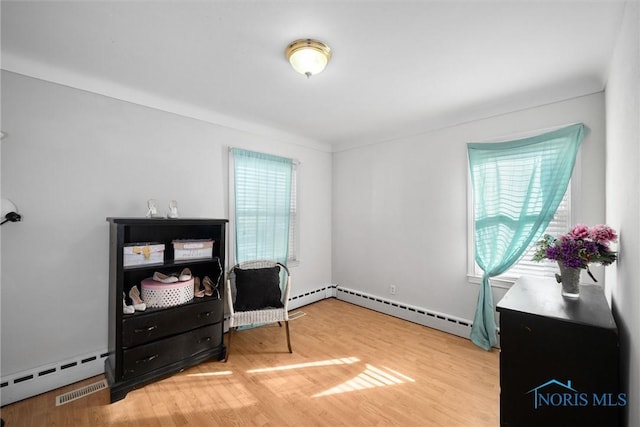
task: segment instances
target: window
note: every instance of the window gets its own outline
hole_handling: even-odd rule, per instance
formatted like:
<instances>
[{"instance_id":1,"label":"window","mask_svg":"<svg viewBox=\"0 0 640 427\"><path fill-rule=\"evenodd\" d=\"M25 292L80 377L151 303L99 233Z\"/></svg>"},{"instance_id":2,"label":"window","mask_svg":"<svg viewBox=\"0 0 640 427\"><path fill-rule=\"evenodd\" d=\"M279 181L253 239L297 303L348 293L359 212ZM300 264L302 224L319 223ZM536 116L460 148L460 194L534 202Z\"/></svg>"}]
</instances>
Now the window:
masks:
<instances>
[{"instance_id":1,"label":"window","mask_svg":"<svg viewBox=\"0 0 640 427\"><path fill-rule=\"evenodd\" d=\"M235 262L258 259L272 259L288 263L298 261L298 250L297 163L291 159L235 148L230 151L230 206L230 241L235 250Z\"/></svg>"},{"instance_id":2,"label":"window","mask_svg":"<svg viewBox=\"0 0 640 427\"><path fill-rule=\"evenodd\" d=\"M515 264L506 272L491 279L497 282L512 283L523 275L538 277L553 277L557 271L557 263L547 260L540 262L532 261L533 254L535 251L535 241L525 253L519 261ZM571 227L571 195L573 182L571 182L555 214L553 219L545 230L545 234L550 234L556 236L566 233ZM474 282L479 282L483 272L475 261L473 227L473 215L471 202L470 204L469 227L469 241L471 242L469 251L470 261L470 270L469 274Z\"/></svg>"},{"instance_id":3,"label":"window","mask_svg":"<svg viewBox=\"0 0 640 427\"><path fill-rule=\"evenodd\" d=\"M568 154L567 159L573 159L575 167L567 170L580 171L579 158L576 154L582 139L581 124L558 129L539 131L520 136L521 140L505 141L493 141L485 147L485 143L468 144L475 149L483 151L483 157L475 157L476 165L484 164L478 162L481 158L489 168L480 175L476 175L476 180L481 179L484 191L499 191L506 200L510 200L509 188L519 183L522 175L521 170L528 176L530 166L545 172L539 176L537 172L531 176L536 178L528 183L535 194L550 194L542 192L542 175L546 181L561 167L562 161L553 167L551 162L544 166L540 166L551 159L559 159L560 153ZM505 272L492 278L494 285L509 285L523 275L542 277L553 277L557 271L557 264L549 261L538 262L532 261L536 241L540 239L535 239L518 261ZM579 184L575 179L571 179L553 217L543 233L556 236L564 233L571 228L571 217L572 194L577 192ZM483 274L482 270L475 261L475 217L471 175L469 170L468 201L468 276L472 282L480 282ZM499 211L511 212L518 205L512 205L507 202ZM512 150L513 146L531 147L531 150L522 151ZM551 143L545 148L536 148L537 143ZM475 206L485 206L485 201L475 200ZM489 202L494 210L498 205L493 202ZM499 164L506 168L496 172ZM532 212L534 216L537 209L535 206ZM546 188L563 188L551 186Z\"/></svg>"}]
</instances>

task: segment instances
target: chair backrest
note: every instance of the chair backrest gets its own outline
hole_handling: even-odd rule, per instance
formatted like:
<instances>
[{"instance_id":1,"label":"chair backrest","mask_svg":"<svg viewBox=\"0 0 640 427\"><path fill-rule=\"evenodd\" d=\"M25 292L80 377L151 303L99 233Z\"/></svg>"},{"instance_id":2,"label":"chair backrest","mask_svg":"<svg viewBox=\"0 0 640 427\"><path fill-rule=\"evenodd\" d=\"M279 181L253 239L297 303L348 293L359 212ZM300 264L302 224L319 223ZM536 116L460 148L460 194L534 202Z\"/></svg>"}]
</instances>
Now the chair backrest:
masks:
<instances>
[{"instance_id":1,"label":"chair backrest","mask_svg":"<svg viewBox=\"0 0 640 427\"><path fill-rule=\"evenodd\" d=\"M286 265L272 260L252 260L234 265L229 271L227 277L227 296L229 308L233 313L235 304L237 291L236 290L236 269L246 270L279 267L280 275L280 288L282 295L281 300L286 310L288 305L290 280L290 272Z\"/></svg>"}]
</instances>

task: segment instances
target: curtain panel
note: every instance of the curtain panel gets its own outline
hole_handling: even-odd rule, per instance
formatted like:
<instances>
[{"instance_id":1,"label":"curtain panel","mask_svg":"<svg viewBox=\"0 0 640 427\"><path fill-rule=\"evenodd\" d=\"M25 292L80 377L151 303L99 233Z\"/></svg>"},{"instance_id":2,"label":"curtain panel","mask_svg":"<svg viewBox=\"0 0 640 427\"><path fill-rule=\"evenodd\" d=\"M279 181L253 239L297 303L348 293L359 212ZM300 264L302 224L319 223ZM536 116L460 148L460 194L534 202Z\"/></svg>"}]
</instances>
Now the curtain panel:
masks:
<instances>
[{"instance_id":1,"label":"curtain panel","mask_svg":"<svg viewBox=\"0 0 640 427\"><path fill-rule=\"evenodd\" d=\"M584 125L576 124L555 131L524 139L497 143L467 143L473 199L474 216L475 260L483 272L471 335L472 342L484 349L488 350L497 343L493 298L489 279L503 273L520 259L530 245L539 239L552 219L567 189L575 163L576 156L584 135Z\"/></svg>"}]
</instances>

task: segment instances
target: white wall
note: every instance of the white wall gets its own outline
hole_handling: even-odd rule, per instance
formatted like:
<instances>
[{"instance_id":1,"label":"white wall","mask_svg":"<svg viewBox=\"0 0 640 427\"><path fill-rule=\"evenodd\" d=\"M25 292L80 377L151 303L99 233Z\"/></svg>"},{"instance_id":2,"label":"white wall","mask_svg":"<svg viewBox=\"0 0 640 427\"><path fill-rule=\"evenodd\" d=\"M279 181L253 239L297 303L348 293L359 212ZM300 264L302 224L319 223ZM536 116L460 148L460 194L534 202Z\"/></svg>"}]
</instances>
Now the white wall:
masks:
<instances>
[{"instance_id":1,"label":"white wall","mask_svg":"<svg viewBox=\"0 0 640 427\"><path fill-rule=\"evenodd\" d=\"M387 298L390 283L397 286L397 294L391 298L397 301L469 320L473 319L479 285L469 283L467 276L467 166L466 143L502 137L582 121L589 129L580 152L582 192L574 195L576 204L574 221L594 224L604 222L604 149L605 129L603 92L592 95L465 124L385 143L334 153L333 168L333 226L332 233L333 281L339 285ZM506 290L494 288L494 299L500 299Z\"/></svg>"},{"instance_id":2,"label":"white wall","mask_svg":"<svg viewBox=\"0 0 640 427\"><path fill-rule=\"evenodd\" d=\"M606 87L607 151L607 187L606 210L607 222L620 232L619 251L620 255L615 269L607 269L607 282L611 285L614 312L620 333L623 368L626 389L629 393L628 426L640 426L640 349L640 287L638 282L640 277L640 56L640 5L636 2L628 2L617 45L613 57Z\"/></svg>"},{"instance_id":3,"label":"white wall","mask_svg":"<svg viewBox=\"0 0 640 427\"><path fill-rule=\"evenodd\" d=\"M157 198L161 212L166 211L170 199L176 199L181 217L228 218L228 146L235 146L299 159L301 264L293 269L294 296L330 283L331 253L331 154L243 132L3 71L2 76L2 129L9 135L2 141L1 170L2 196L16 202L24 222L2 226L1 348L2 376L8 375L107 348L108 226L105 218L109 216L145 216L147 198Z\"/></svg>"}]
</instances>

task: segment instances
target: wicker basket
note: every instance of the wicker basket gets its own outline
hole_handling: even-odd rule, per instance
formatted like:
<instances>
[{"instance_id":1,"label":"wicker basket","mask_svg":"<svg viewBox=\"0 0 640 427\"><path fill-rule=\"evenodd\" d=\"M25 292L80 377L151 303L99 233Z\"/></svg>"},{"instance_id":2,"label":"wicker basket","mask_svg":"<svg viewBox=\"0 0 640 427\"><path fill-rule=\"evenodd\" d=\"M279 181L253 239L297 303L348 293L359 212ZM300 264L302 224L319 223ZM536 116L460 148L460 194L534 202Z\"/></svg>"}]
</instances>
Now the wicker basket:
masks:
<instances>
[{"instance_id":1,"label":"wicker basket","mask_svg":"<svg viewBox=\"0 0 640 427\"><path fill-rule=\"evenodd\" d=\"M152 308L165 308L183 304L191 301L194 297L194 279L167 284L153 280L152 278L146 278L141 283L141 296L147 307Z\"/></svg>"}]
</instances>

